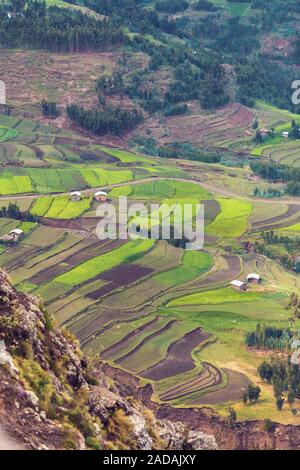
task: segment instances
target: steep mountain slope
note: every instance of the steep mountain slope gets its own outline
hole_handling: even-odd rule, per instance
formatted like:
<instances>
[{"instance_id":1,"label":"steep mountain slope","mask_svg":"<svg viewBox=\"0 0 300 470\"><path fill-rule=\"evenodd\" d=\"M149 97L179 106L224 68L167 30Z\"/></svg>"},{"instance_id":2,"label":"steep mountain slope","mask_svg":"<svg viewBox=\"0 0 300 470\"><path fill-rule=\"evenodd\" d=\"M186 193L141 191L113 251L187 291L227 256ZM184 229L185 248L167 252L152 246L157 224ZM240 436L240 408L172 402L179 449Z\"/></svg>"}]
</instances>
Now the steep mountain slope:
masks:
<instances>
[{"instance_id":1,"label":"steep mountain slope","mask_svg":"<svg viewBox=\"0 0 300 470\"><path fill-rule=\"evenodd\" d=\"M11 285L5 273L1 269L0 274L0 428L6 429L26 447L36 449L165 449L215 449L216 445L214 438L201 433L188 431L182 424L156 420L150 411L132 399L121 397L117 384L106 376L92 363L83 356L75 340L65 331L57 329L47 314L38 305L34 298L17 292ZM2 444L11 446L5 435L5 440L0 439Z\"/></svg>"}]
</instances>

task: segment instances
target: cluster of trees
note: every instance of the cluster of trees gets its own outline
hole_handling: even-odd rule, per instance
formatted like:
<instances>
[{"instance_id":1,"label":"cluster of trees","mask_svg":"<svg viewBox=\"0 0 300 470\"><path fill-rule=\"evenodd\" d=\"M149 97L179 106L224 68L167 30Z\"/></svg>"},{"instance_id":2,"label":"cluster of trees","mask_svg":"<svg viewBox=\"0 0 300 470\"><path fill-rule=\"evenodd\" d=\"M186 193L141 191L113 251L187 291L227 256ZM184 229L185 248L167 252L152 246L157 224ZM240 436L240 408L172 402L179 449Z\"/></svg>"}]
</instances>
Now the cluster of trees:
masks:
<instances>
[{"instance_id":1,"label":"cluster of trees","mask_svg":"<svg viewBox=\"0 0 300 470\"><path fill-rule=\"evenodd\" d=\"M293 316L291 320L293 320L295 318L300 318L300 300L298 295L294 292L290 295L289 303L286 307L287 310L291 310Z\"/></svg>"},{"instance_id":2,"label":"cluster of trees","mask_svg":"<svg viewBox=\"0 0 300 470\"><path fill-rule=\"evenodd\" d=\"M261 190L260 188L256 187L253 193L253 196L256 197L265 198L269 198L280 197L284 195L285 194L281 191L277 189L271 188L271 187L266 190Z\"/></svg>"},{"instance_id":3,"label":"cluster of trees","mask_svg":"<svg viewBox=\"0 0 300 470\"><path fill-rule=\"evenodd\" d=\"M258 323L255 330L247 332L245 336L245 342L248 347L252 347L260 349L266 349L282 351L288 351L290 347L290 344L292 336L292 332L288 329L271 327L266 325L262 325Z\"/></svg>"},{"instance_id":4,"label":"cluster of trees","mask_svg":"<svg viewBox=\"0 0 300 470\"><path fill-rule=\"evenodd\" d=\"M263 243L256 241L255 244L255 252L262 254L272 259L278 260L286 269L296 271L298 274L300 271L300 263L295 262L295 254L299 253L300 245L300 237L294 237L282 236L275 233L271 230L272 231L263 232L262 235ZM273 245L277 245L274 249Z\"/></svg>"},{"instance_id":5,"label":"cluster of trees","mask_svg":"<svg viewBox=\"0 0 300 470\"><path fill-rule=\"evenodd\" d=\"M286 193L292 196L300 196L300 169L291 167L287 165L277 163L273 161L254 161L250 163L251 170L256 174L269 181L281 181L287 183L285 190Z\"/></svg>"},{"instance_id":6,"label":"cluster of trees","mask_svg":"<svg viewBox=\"0 0 300 470\"><path fill-rule=\"evenodd\" d=\"M178 33L175 21L170 20L166 17L160 18L158 13L155 9L151 10L142 8L141 1L139 0L83 0L84 5L101 14L109 16L114 24L130 27L130 29L143 35L148 33L157 36L161 35L161 30L171 34Z\"/></svg>"},{"instance_id":7,"label":"cluster of trees","mask_svg":"<svg viewBox=\"0 0 300 470\"><path fill-rule=\"evenodd\" d=\"M220 9L216 6L216 5L211 2L207 0L199 0L192 4L192 8L197 11L205 11L214 12L218 10Z\"/></svg>"},{"instance_id":8,"label":"cluster of trees","mask_svg":"<svg viewBox=\"0 0 300 470\"><path fill-rule=\"evenodd\" d=\"M281 410L286 400L291 407L297 398L300 398L300 373L299 364L292 364L290 357L286 358L273 358L269 361L263 361L258 368L258 372L261 378L268 383L273 385L273 390L277 408Z\"/></svg>"},{"instance_id":9,"label":"cluster of trees","mask_svg":"<svg viewBox=\"0 0 300 470\"><path fill-rule=\"evenodd\" d=\"M244 57L252 52L254 49L259 47L259 43L257 36L259 30L256 25L252 25L241 21L239 16L234 16L236 17L231 18L220 28L219 33L215 41L215 46L220 47L224 52L229 53L235 55L239 57Z\"/></svg>"},{"instance_id":10,"label":"cluster of trees","mask_svg":"<svg viewBox=\"0 0 300 470\"><path fill-rule=\"evenodd\" d=\"M295 183L300 183L300 169L292 167L272 161L262 161L256 160L251 162L250 166L253 172L261 177L270 181L276 181L289 182L294 183L287 187L287 192L291 195L293 190L296 191L298 185L294 186Z\"/></svg>"},{"instance_id":11,"label":"cluster of trees","mask_svg":"<svg viewBox=\"0 0 300 470\"><path fill-rule=\"evenodd\" d=\"M120 72L115 72L113 73L114 74L101 76L96 82L96 90L99 94L102 93L107 94L105 95L123 94L125 89L123 78Z\"/></svg>"},{"instance_id":12,"label":"cluster of trees","mask_svg":"<svg viewBox=\"0 0 300 470\"><path fill-rule=\"evenodd\" d=\"M48 117L54 118L60 115L59 111L57 107L57 103L53 102L49 102L45 100L43 100L41 104L42 112L43 116Z\"/></svg>"},{"instance_id":13,"label":"cluster of trees","mask_svg":"<svg viewBox=\"0 0 300 470\"><path fill-rule=\"evenodd\" d=\"M141 112L135 109L131 110L127 110L119 107L114 107L108 106L103 109L86 109L73 103L72 105L67 106L67 114L69 118L83 128L92 132L97 135L103 135L107 134L120 135L124 132L133 128L144 119Z\"/></svg>"},{"instance_id":14,"label":"cluster of trees","mask_svg":"<svg viewBox=\"0 0 300 470\"><path fill-rule=\"evenodd\" d=\"M53 52L68 52L103 51L113 45L115 46L124 43L126 39L121 29L108 20L101 21L89 15L82 14L81 12L71 9L52 7L47 9L45 1L27 0L27 2L20 2L19 11L17 15L7 15L6 6L0 6L0 44L4 47L28 47L42 49Z\"/></svg>"},{"instance_id":15,"label":"cluster of trees","mask_svg":"<svg viewBox=\"0 0 300 470\"><path fill-rule=\"evenodd\" d=\"M116 94L121 95L125 94L132 99L139 99L139 105L143 107L148 113L153 114L157 112L162 112L167 116L183 114L188 110L185 101L193 99L198 100L202 106L207 109L215 108L225 104L229 98L225 91L225 76L224 71L215 58L210 57L206 62L204 58L191 58L182 51L174 49L174 54L170 54L166 49L157 47L152 58L159 61L154 66L152 61L148 69L141 71L137 71L132 73L124 78L118 71L108 76L103 76L98 79L96 83L96 91L101 94L103 101L103 96ZM168 91L162 97L158 95L154 85L148 81L148 75L150 71L163 63L171 64L174 68L174 80L169 87Z\"/></svg>"},{"instance_id":16,"label":"cluster of trees","mask_svg":"<svg viewBox=\"0 0 300 470\"><path fill-rule=\"evenodd\" d=\"M189 2L186 0L157 0L155 3L155 10L159 12L174 13L178 11L182 11L186 10L189 6Z\"/></svg>"},{"instance_id":17,"label":"cluster of trees","mask_svg":"<svg viewBox=\"0 0 300 470\"><path fill-rule=\"evenodd\" d=\"M9 203L8 207L3 206L0 210L0 218L9 218L17 220L27 221L32 222L36 222L38 218L29 213L22 213L19 208L17 204L13 203Z\"/></svg>"},{"instance_id":18,"label":"cluster of trees","mask_svg":"<svg viewBox=\"0 0 300 470\"><path fill-rule=\"evenodd\" d=\"M182 103L181 104L177 104L171 105L166 106L165 110L164 112L165 116L171 116L184 114L186 113L188 108L187 105L188 104Z\"/></svg>"},{"instance_id":19,"label":"cluster of trees","mask_svg":"<svg viewBox=\"0 0 300 470\"><path fill-rule=\"evenodd\" d=\"M290 138L295 139L300 139L300 132L299 123L298 126L294 119L291 124L291 129L289 135Z\"/></svg>"},{"instance_id":20,"label":"cluster of trees","mask_svg":"<svg viewBox=\"0 0 300 470\"><path fill-rule=\"evenodd\" d=\"M178 158L194 161L199 161L207 163L218 163L221 159L221 154L216 151L215 149L209 150L200 149L189 143L176 143L160 146L157 143L154 138L139 136L134 136L130 141L130 145L137 147L140 152L143 153L154 156L159 156L163 158L169 158L180 159Z\"/></svg>"},{"instance_id":21,"label":"cluster of trees","mask_svg":"<svg viewBox=\"0 0 300 470\"><path fill-rule=\"evenodd\" d=\"M269 60L264 57L257 56L257 57L245 59L236 64L235 68L237 76L237 83L239 87L238 98L240 102L248 106L254 106L256 99L262 99L271 103L276 106L296 112L300 109L291 102L291 83L298 77L295 77L295 71L274 61Z\"/></svg>"},{"instance_id":22,"label":"cluster of trees","mask_svg":"<svg viewBox=\"0 0 300 470\"><path fill-rule=\"evenodd\" d=\"M245 404L249 402L250 403L256 403L259 399L261 391L260 387L255 385L249 384L247 390L244 392L243 397L243 401Z\"/></svg>"},{"instance_id":23,"label":"cluster of trees","mask_svg":"<svg viewBox=\"0 0 300 470\"><path fill-rule=\"evenodd\" d=\"M198 99L203 108L207 109L220 107L228 102L229 98L225 91L225 74L223 69L216 61L211 61L208 67L198 67L188 61L186 61L176 67L174 76L175 78L175 82L171 84L169 91L166 93L165 100L169 103L176 103L193 99Z\"/></svg>"}]
</instances>

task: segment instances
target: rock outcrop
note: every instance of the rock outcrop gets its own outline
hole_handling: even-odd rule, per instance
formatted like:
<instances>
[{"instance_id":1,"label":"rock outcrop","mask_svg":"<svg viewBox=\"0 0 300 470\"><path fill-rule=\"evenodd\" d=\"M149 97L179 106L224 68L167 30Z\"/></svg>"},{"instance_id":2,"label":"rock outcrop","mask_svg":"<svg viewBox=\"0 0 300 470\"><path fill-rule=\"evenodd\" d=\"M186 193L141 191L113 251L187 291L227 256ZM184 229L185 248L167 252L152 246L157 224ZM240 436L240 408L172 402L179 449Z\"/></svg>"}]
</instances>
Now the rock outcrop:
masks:
<instances>
[{"instance_id":1,"label":"rock outcrop","mask_svg":"<svg viewBox=\"0 0 300 470\"><path fill-rule=\"evenodd\" d=\"M113 379L117 377L125 385L120 390L121 394L125 389L127 394L131 394L148 408L152 410L158 420L162 420L175 421L179 421L190 430L189 439L191 442L192 436L191 431L200 432L204 432L204 441L203 445L209 444L209 435L213 435L219 449L234 450L299 450L300 446L300 426L286 425L274 422L267 426L264 420L256 420L236 422L230 422L209 407L195 408L175 408L167 404L161 405L152 401L153 389L151 385L142 386L137 378L129 373L113 367L107 364L102 364L102 372Z\"/></svg>"},{"instance_id":2,"label":"rock outcrop","mask_svg":"<svg viewBox=\"0 0 300 470\"><path fill-rule=\"evenodd\" d=\"M6 274L0 269L0 427L29 449L144 449L217 449L214 437L188 428L181 423L165 419L158 420L150 409L142 405L140 401L129 397L125 392L128 387L107 376L98 363L84 357L75 338L65 330L57 328L53 320L37 302L35 298L16 291L12 286Z\"/></svg>"}]
</instances>

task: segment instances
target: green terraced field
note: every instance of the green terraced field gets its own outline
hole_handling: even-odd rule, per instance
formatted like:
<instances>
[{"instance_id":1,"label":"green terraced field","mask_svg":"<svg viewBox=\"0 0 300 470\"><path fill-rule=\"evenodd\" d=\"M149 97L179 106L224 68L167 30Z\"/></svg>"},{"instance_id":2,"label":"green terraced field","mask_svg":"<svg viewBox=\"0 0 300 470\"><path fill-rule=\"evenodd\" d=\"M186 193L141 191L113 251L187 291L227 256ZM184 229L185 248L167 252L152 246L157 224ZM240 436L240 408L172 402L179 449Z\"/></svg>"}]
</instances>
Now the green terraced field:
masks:
<instances>
[{"instance_id":1,"label":"green terraced field","mask_svg":"<svg viewBox=\"0 0 300 470\"><path fill-rule=\"evenodd\" d=\"M237 302L242 302L259 300L262 298L260 293L254 292L239 292L232 289L233 288L227 288L221 289L204 292L197 293L182 297L174 300L168 306L192 305L204 305L202 304L211 305L228 303Z\"/></svg>"},{"instance_id":2,"label":"green terraced field","mask_svg":"<svg viewBox=\"0 0 300 470\"><path fill-rule=\"evenodd\" d=\"M37 224L0 217L0 236L19 226L25 231L24 239L12 246L0 245L0 263L8 272L13 282L22 290L40 296L51 314L78 337L86 354L98 355L102 353L109 364L142 376L143 383L151 382L154 390L154 400L161 401L160 396L172 387L194 381L204 370L203 362L207 362L221 374L221 382L211 389L195 390L169 402L179 406L202 406L200 400L207 396L207 403L225 415L229 403L231 386L241 392L238 384L231 384L232 376L227 370L237 374L241 371L251 382L261 385L263 400L249 409L242 404L241 396L235 395L232 402L239 416L254 419L259 415L269 417L273 415L274 398L267 386L260 382L256 372L260 359L244 346L244 334L255 327L258 322L286 326L291 313L286 309L289 293L300 289L300 280L294 271L286 271L277 261L255 253L246 253L243 243L249 240L254 244L260 237L260 228L253 230L251 225L260 224L272 218L278 219L289 236L298 234L297 211L290 211L291 204L268 203L249 198L253 185L260 185L260 181L250 181L250 168L231 168L194 162L192 171L184 170L170 160L147 157L117 149L109 149L89 141L78 143L82 137L26 120L1 116L0 120L1 132L0 165L16 160L23 161L23 166L0 167L0 195L7 196L2 205L8 207L9 202L17 202L22 212L53 219L48 227L42 220ZM126 195L132 202L160 202L183 205L208 200L206 234L208 240L203 251L187 251L163 240L158 241L143 239L99 242L95 235L95 205L91 204L91 190L78 202L70 202L69 191L103 187L115 185L108 194L117 208L117 196ZM251 271L260 272L263 283L241 293L227 287L234 276L244 278ZM145 379L146 368L164 367L170 368L170 375ZM86 213L83 231L75 226L66 219L77 219ZM276 111L262 106L261 111L269 123ZM286 247L274 245L269 253L286 255ZM209 399L217 389L224 399L210 404ZM284 410L280 418L286 422L292 419L288 410ZM245 5L233 4L236 12L245 12ZM196 339L183 339L194 331L198 331ZM179 374L177 368L186 363L188 368ZM233 192L232 198L223 194L223 190ZM149 219L135 218L141 225ZM21 194L29 194L29 198L17 199ZM281 117L288 125L289 114Z\"/></svg>"},{"instance_id":3,"label":"green terraced field","mask_svg":"<svg viewBox=\"0 0 300 470\"><path fill-rule=\"evenodd\" d=\"M236 238L242 236L246 232L249 218L254 210L251 203L242 200L234 199L218 199L221 208L221 212L211 224L207 227L207 233L226 238Z\"/></svg>"},{"instance_id":4,"label":"green terraced field","mask_svg":"<svg viewBox=\"0 0 300 470\"><path fill-rule=\"evenodd\" d=\"M181 265L175 268L164 272L159 274L154 278L158 281L166 284L172 286L181 285L199 276L204 273L211 268L212 264L212 257L209 253L200 252L186 251L183 256Z\"/></svg>"},{"instance_id":5,"label":"green terraced field","mask_svg":"<svg viewBox=\"0 0 300 470\"><path fill-rule=\"evenodd\" d=\"M151 182L125 186L113 189L110 194L111 197L127 196L133 199L142 200L147 200L149 199L157 201L163 201L170 200L174 203L187 199L199 200L204 199L209 199L211 196L209 192L197 185L193 185L185 182L177 181L165 181L159 180Z\"/></svg>"}]
</instances>

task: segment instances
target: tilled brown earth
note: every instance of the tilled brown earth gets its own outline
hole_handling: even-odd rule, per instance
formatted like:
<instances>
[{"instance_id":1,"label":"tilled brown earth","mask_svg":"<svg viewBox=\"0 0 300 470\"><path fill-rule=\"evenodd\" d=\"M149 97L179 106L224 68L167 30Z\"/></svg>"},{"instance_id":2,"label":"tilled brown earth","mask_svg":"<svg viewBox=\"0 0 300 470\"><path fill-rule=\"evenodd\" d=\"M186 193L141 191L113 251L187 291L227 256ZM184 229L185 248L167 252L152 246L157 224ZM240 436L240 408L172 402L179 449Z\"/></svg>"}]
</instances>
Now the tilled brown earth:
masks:
<instances>
[{"instance_id":1,"label":"tilled brown earth","mask_svg":"<svg viewBox=\"0 0 300 470\"><path fill-rule=\"evenodd\" d=\"M198 377L191 379L184 383L172 388L160 395L160 398L165 401L175 400L182 397L189 395L198 391L201 392L215 386L220 384L222 381L222 375L220 371L216 367L209 363L203 361L203 369Z\"/></svg>"},{"instance_id":2,"label":"tilled brown earth","mask_svg":"<svg viewBox=\"0 0 300 470\"><path fill-rule=\"evenodd\" d=\"M210 200L205 200L201 202L204 204L204 213L205 223L211 223L217 216L220 212L220 206L218 202L218 201L212 199Z\"/></svg>"},{"instance_id":3,"label":"tilled brown earth","mask_svg":"<svg viewBox=\"0 0 300 470\"><path fill-rule=\"evenodd\" d=\"M39 285L49 281L68 270L90 259L103 254L107 252L117 248L125 242L122 240L114 240L110 243L107 243L107 241L100 241L86 240L87 246L78 251L62 260L57 264L41 271L29 279L29 283L30 282L36 285Z\"/></svg>"},{"instance_id":4,"label":"tilled brown earth","mask_svg":"<svg viewBox=\"0 0 300 470\"><path fill-rule=\"evenodd\" d=\"M164 359L153 366L141 372L139 375L146 378L157 381L186 372L194 368L194 362L191 355L193 349L210 337L210 334L204 332L202 328L198 327L185 335L181 338L170 345L168 349L166 357Z\"/></svg>"},{"instance_id":5,"label":"tilled brown earth","mask_svg":"<svg viewBox=\"0 0 300 470\"><path fill-rule=\"evenodd\" d=\"M133 283L153 272L151 268L144 266L136 264L124 264L116 267L106 272L99 276L99 278L109 282L105 285L98 289L87 296L95 300L96 300L102 296L120 287L128 285Z\"/></svg>"},{"instance_id":6,"label":"tilled brown earth","mask_svg":"<svg viewBox=\"0 0 300 470\"><path fill-rule=\"evenodd\" d=\"M207 394L192 402L191 405L202 404L210 404L212 405L217 404L221 404L225 403L229 401L237 401L242 399L244 391L248 388L249 380L246 375L245 375L240 372L229 369L224 368L223 371L227 373L228 379L228 383L226 387L220 389Z\"/></svg>"},{"instance_id":7,"label":"tilled brown earth","mask_svg":"<svg viewBox=\"0 0 300 470\"><path fill-rule=\"evenodd\" d=\"M14 258L4 264L5 269L9 272L20 267L25 264L28 259L33 257L39 254L40 250L40 248L36 247L30 247L27 249L23 251L23 247L18 246L20 247L15 247L11 248L6 251L6 256L8 257L14 250ZM22 252L18 255L16 248L22 250Z\"/></svg>"},{"instance_id":8,"label":"tilled brown earth","mask_svg":"<svg viewBox=\"0 0 300 470\"><path fill-rule=\"evenodd\" d=\"M82 160L91 161L103 161L106 163L118 163L119 159L102 151L98 150L93 151L80 148L76 147L72 147L71 150L78 154L79 154L82 159Z\"/></svg>"},{"instance_id":9,"label":"tilled brown earth","mask_svg":"<svg viewBox=\"0 0 300 470\"><path fill-rule=\"evenodd\" d=\"M37 159L43 159L44 154L43 150L39 147L34 145L27 145L29 148L35 152Z\"/></svg>"},{"instance_id":10,"label":"tilled brown earth","mask_svg":"<svg viewBox=\"0 0 300 470\"><path fill-rule=\"evenodd\" d=\"M67 145L84 146L88 146L90 142L87 140L80 140L68 137L55 137L54 145Z\"/></svg>"}]
</instances>

